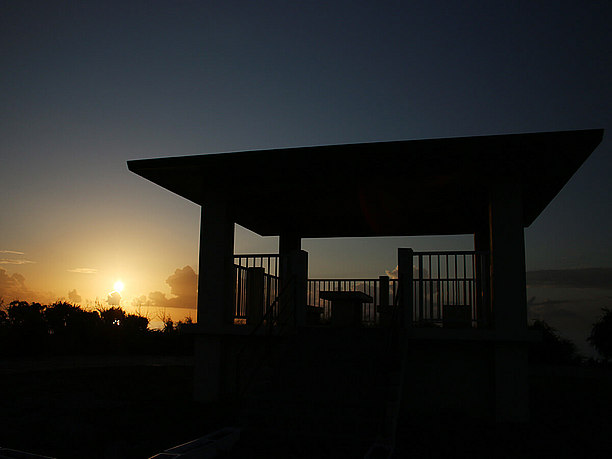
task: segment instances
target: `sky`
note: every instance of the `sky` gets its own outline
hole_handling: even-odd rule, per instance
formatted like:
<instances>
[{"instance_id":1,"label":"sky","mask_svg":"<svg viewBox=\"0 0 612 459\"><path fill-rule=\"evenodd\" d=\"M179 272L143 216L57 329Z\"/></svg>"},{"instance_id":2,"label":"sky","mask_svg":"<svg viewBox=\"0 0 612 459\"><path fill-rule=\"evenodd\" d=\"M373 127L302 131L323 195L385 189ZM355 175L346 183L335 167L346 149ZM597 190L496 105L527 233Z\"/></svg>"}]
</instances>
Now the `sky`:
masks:
<instances>
[{"instance_id":1,"label":"sky","mask_svg":"<svg viewBox=\"0 0 612 459\"><path fill-rule=\"evenodd\" d=\"M126 160L283 147L611 127L612 3L605 1L446 1L410 2L388 1L205 1L55 2L21 0L0 2L0 182L0 298L48 301L63 299L91 305L97 300L105 305L118 279L124 283L119 302L128 308L154 304L177 318L193 312L176 306L194 301L198 258L199 207L127 171ZM566 335L580 341L612 296L611 142L606 131L603 142L537 220L525 230L527 271L530 284L528 295L531 318L545 318ZM376 277L396 267L397 247L412 247L416 250L472 250L472 236L323 240L304 240L302 245L309 253L311 277ZM277 252L279 242L236 228L236 253ZM596 268L604 280L595 287L576 281L584 268Z\"/></svg>"}]
</instances>

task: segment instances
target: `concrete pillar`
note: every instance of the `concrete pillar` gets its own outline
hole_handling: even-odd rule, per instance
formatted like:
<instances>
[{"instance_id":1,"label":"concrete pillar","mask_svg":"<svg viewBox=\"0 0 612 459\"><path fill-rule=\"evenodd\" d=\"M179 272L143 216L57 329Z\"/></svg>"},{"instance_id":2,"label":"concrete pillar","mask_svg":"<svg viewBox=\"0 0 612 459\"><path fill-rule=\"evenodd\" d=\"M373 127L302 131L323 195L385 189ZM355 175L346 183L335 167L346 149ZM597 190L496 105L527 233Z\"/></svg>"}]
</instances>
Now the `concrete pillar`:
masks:
<instances>
[{"instance_id":1,"label":"concrete pillar","mask_svg":"<svg viewBox=\"0 0 612 459\"><path fill-rule=\"evenodd\" d=\"M290 253L297 250L301 250L301 238L298 234L292 233L282 233L279 237L279 254L281 257Z\"/></svg>"},{"instance_id":2,"label":"concrete pillar","mask_svg":"<svg viewBox=\"0 0 612 459\"><path fill-rule=\"evenodd\" d=\"M234 244L234 225L226 203L221 199L209 199L202 208L200 238L197 319L201 332L195 336L194 400L205 402L217 401L228 390L227 369L229 363L222 334L225 326L233 323L234 312L233 308L234 280L233 254Z\"/></svg>"},{"instance_id":3,"label":"concrete pillar","mask_svg":"<svg viewBox=\"0 0 612 459\"><path fill-rule=\"evenodd\" d=\"M517 180L497 183L490 191L489 213L491 265L491 287L493 322L498 339L495 350L495 410L497 422L526 422L529 417L529 394L527 343L523 341L527 327L525 264L525 255L521 187Z\"/></svg>"},{"instance_id":4,"label":"concrete pillar","mask_svg":"<svg viewBox=\"0 0 612 459\"><path fill-rule=\"evenodd\" d=\"M505 334L523 334L527 327L525 256L521 187L520 182L516 181L496 184L492 189L490 195L489 215L490 235L491 279L491 288L494 328Z\"/></svg>"},{"instance_id":5,"label":"concrete pillar","mask_svg":"<svg viewBox=\"0 0 612 459\"><path fill-rule=\"evenodd\" d=\"M234 247L234 224L230 217L226 203L220 200L211 200L202 207L201 218L199 262L198 295L197 311L198 321L208 329L215 328L221 329L224 325L233 323L234 267L233 255Z\"/></svg>"},{"instance_id":6,"label":"concrete pillar","mask_svg":"<svg viewBox=\"0 0 612 459\"><path fill-rule=\"evenodd\" d=\"M384 327L388 327L392 325L391 323L392 317L392 310L389 304L389 291L390 284L388 276L379 276L379 289L378 310L379 324Z\"/></svg>"},{"instance_id":7,"label":"concrete pillar","mask_svg":"<svg viewBox=\"0 0 612 459\"><path fill-rule=\"evenodd\" d=\"M385 309L389 307L389 277L385 275L386 276L379 276L379 306Z\"/></svg>"},{"instance_id":8,"label":"concrete pillar","mask_svg":"<svg viewBox=\"0 0 612 459\"><path fill-rule=\"evenodd\" d=\"M308 252L301 250L292 252L290 256L290 270L295 280L295 290L294 294L296 317L296 326L306 326L306 308L308 304L307 296L308 284Z\"/></svg>"},{"instance_id":9,"label":"concrete pillar","mask_svg":"<svg viewBox=\"0 0 612 459\"><path fill-rule=\"evenodd\" d=\"M301 250L301 237L295 233L281 233L279 236L279 284L280 292L286 292L286 285L293 276L295 272L295 260L292 259L292 254ZM284 302L281 302L280 307L283 314L282 323L291 323L293 327L296 323L294 314L295 310L295 304L291 307L287 305L287 301L294 301L295 286L294 284L291 295L291 299L285 294Z\"/></svg>"},{"instance_id":10,"label":"concrete pillar","mask_svg":"<svg viewBox=\"0 0 612 459\"><path fill-rule=\"evenodd\" d=\"M478 224L478 229L474 234L474 251L482 253L489 253L488 257L478 254L475 263L476 287L476 316L478 328L490 328L492 324L492 316L490 292L491 291L490 250L491 248L490 243L491 239L490 235L489 212L487 211L482 216Z\"/></svg>"},{"instance_id":11,"label":"concrete pillar","mask_svg":"<svg viewBox=\"0 0 612 459\"><path fill-rule=\"evenodd\" d=\"M498 342L495 347L495 370L494 374L495 386L495 417L497 422L527 422L529 418L529 377L528 350L526 342Z\"/></svg>"},{"instance_id":12,"label":"concrete pillar","mask_svg":"<svg viewBox=\"0 0 612 459\"><path fill-rule=\"evenodd\" d=\"M400 321L400 326L406 329L412 328L413 324L413 310L414 306L413 301L413 250L409 248L398 248L398 282L400 291L399 302L399 312L398 317Z\"/></svg>"},{"instance_id":13,"label":"concrete pillar","mask_svg":"<svg viewBox=\"0 0 612 459\"><path fill-rule=\"evenodd\" d=\"M285 295L280 305L281 309L281 316L279 321L292 327L306 326L307 287L308 275L308 253L302 250L295 250L280 256L281 266L281 291ZM293 284L289 284L292 280Z\"/></svg>"},{"instance_id":14,"label":"concrete pillar","mask_svg":"<svg viewBox=\"0 0 612 459\"><path fill-rule=\"evenodd\" d=\"M247 269L246 284L246 304L247 324L257 326L262 321L264 313L264 277L265 269L262 267L252 267Z\"/></svg>"}]
</instances>

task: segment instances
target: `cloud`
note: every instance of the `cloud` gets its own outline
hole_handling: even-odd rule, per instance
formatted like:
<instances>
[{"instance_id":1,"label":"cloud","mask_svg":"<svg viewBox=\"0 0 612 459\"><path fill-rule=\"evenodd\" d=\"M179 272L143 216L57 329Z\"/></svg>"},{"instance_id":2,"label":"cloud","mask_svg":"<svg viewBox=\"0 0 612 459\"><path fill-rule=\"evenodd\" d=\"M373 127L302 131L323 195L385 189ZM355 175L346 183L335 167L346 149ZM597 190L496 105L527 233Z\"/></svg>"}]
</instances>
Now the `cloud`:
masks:
<instances>
[{"instance_id":1,"label":"cloud","mask_svg":"<svg viewBox=\"0 0 612 459\"><path fill-rule=\"evenodd\" d=\"M25 277L19 273L15 273L10 276L5 269L0 268L0 297L6 301L18 300L31 301L34 293L25 285Z\"/></svg>"},{"instance_id":2,"label":"cloud","mask_svg":"<svg viewBox=\"0 0 612 459\"><path fill-rule=\"evenodd\" d=\"M586 268L582 269L569 269L549 270L529 271L526 276L528 287L581 288L612 289L612 268Z\"/></svg>"},{"instance_id":3,"label":"cloud","mask_svg":"<svg viewBox=\"0 0 612 459\"><path fill-rule=\"evenodd\" d=\"M391 279L397 279L398 277L398 266L396 266L393 270L389 271L390 270L385 270L386 275Z\"/></svg>"},{"instance_id":4,"label":"cloud","mask_svg":"<svg viewBox=\"0 0 612 459\"><path fill-rule=\"evenodd\" d=\"M106 301L109 305L114 306L119 306L121 301L121 296L118 291L114 291L109 293L107 298Z\"/></svg>"},{"instance_id":5,"label":"cloud","mask_svg":"<svg viewBox=\"0 0 612 459\"><path fill-rule=\"evenodd\" d=\"M23 255L24 255L24 252L8 250L0 250L0 253L8 254Z\"/></svg>"},{"instance_id":6,"label":"cloud","mask_svg":"<svg viewBox=\"0 0 612 459\"><path fill-rule=\"evenodd\" d=\"M398 279L398 272L399 270L397 265L393 270L385 270L386 275L391 279ZM413 266L413 278L415 279L419 278L419 270L418 266ZM428 276L428 272L425 268L423 271L423 275L427 278Z\"/></svg>"},{"instance_id":7,"label":"cloud","mask_svg":"<svg viewBox=\"0 0 612 459\"><path fill-rule=\"evenodd\" d=\"M161 291L154 291L149 293L148 296L143 295L135 299L132 303L134 307L141 307L180 308L190 308L195 309L197 304L197 281L198 277L194 270L189 265L182 268L177 268L174 273L165 280L170 287L172 297L169 297Z\"/></svg>"},{"instance_id":8,"label":"cloud","mask_svg":"<svg viewBox=\"0 0 612 459\"><path fill-rule=\"evenodd\" d=\"M2 258L4 259L0 259L0 264L14 264L19 265L36 263L33 261L21 259L10 259Z\"/></svg>"},{"instance_id":9,"label":"cloud","mask_svg":"<svg viewBox=\"0 0 612 459\"><path fill-rule=\"evenodd\" d=\"M77 303L77 304L82 302L82 297L78 294L76 289L74 289L68 292L68 298L71 303Z\"/></svg>"},{"instance_id":10,"label":"cloud","mask_svg":"<svg viewBox=\"0 0 612 459\"><path fill-rule=\"evenodd\" d=\"M69 272L85 274L96 274L98 270L94 268L75 268L71 269L66 270Z\"/></svg>"},{"instance_id":11,"label":"cloud","mask_svg":"<svg viewBox=\"0 0 612 459\"><path fill-rule=\"evenodd\" d=\"M184 268L175 270L174 274L167 278L166 283L170 286L172 294L178 297L187 298L196 297L197 293L197 275L191 266L185 266Z\"/></svg>"}]
</instances>

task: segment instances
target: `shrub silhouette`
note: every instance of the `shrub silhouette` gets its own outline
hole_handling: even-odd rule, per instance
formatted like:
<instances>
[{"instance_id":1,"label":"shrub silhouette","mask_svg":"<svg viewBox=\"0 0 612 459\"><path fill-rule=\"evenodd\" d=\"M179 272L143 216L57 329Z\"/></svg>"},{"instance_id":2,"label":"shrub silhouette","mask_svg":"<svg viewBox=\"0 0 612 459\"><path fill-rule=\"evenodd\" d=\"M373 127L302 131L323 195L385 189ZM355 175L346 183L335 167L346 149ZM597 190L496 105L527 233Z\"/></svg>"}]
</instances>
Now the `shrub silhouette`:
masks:
<instances>
[{"instance_id":1,"label":"shrub silhouette","mask_svg":"<svg viewBox=\"0 0 612 459\"><path fill-rule=\"evenodd\" d=\"M100 317L97 311L87 311L78 306L65 302L57 302L44 308L43 316L48 328L50 334L61 335L79 335L88 332L92 332L95 328L100 319Z\"/></svg>"},{"instance_id":2,"label":"shrub silhouette","mask_svg":"<svg viewBox=\"0 0 612 459\"><path fill-rule=\"evenodd\" d=\"M531 344L529 350L529 357L530 361L535 363L558 364L579 364L582 360L577 351L576 345L570 340L559 336L556 330L544 321L536 320L529 328L532 330L539 330L542 334L542 341Z\"/></svg>"},{"instance_id":3,"label":"shrub silhouette","mask_svg":"<svg viewBox=\"0 0 612 459\"><path fill-rule=\"evenodd\" d=\"M102 308L98 309L103 324L107 327L118 327L122 325L126 318L126 313L119 307L114 306L106 309Z\"/></svg>"},{"instance_id":4,"label":"shrub silhouette","mask_svg":"<svg viewBox=\"0 0 612 459\"><path fill-rule=\"evenodd\" d=\"M604 358L606 360L610 360L612 357L612 310L603 307L603 315L593 326L590 335L587 340Z\"/></svg>"},{"instance_id":5,"label":"shrub silhouette","mask_svg":"<svg viewBox=\"0 0 612 459\"><path fill-rule=\"evenodd\" d=\"M128 314L121 307L99 308L94 311L85 310L80 306L61 301L48 305L44 305L22 301L13 301L6 307L0 298L0 353L21 355L26 354L49 354L152 353L187 354L192 352L192 336L184 333L182 322L165 324L165 332L149 329L149 319L139 314Z\"/></svg>"},{"instance_id":6,"label":"shrub silhouette","mask_svg":"<svg viewBox=\"0 0 612 459\"><path fill-rule=\"evenodd\" d=\"M122 326L129 332L136 333L144 333L148 330L149 320L147 317L142 316L135 314L128 314L123 320Z\"/></svg>"},{"instance_id":7,"label":"shrub silhouette","mask_svg":"<svg viewBox=\"0 0 612 459\"><path fill-rule=\"evenodd\" d=\"M8 322L13 327L18 328L25 332L31 333L46 332L46 327L43 315L44 308L45 307L38 303L34 303L30 304L24 301L12 301L7 309Z\"/></svg>"},{"instance_id":8,"label":"shrub silhouette","mask_svg":"<svg viewBox=\"0 0 612 459\"><path fill-rule=\"evenodd\" d=\"M0 302L0 327L3 327L8 324L8 317L7 312L3 309L1 308L4 306L3 302Z\"/></svg>"}]
</instances>

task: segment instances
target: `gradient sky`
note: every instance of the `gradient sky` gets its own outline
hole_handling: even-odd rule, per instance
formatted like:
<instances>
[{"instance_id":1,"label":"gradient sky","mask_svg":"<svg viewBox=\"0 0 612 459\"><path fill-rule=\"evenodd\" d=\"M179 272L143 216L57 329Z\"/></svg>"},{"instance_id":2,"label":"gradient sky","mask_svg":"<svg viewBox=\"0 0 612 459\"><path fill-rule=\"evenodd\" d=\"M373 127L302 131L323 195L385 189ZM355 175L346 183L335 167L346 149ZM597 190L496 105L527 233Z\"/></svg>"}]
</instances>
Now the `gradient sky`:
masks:
<instances>
[{"instance_id":1,"label":"gradient sky","mask_svg":"<svg viewBox=\"0 0 612 459\"><path fill-rule=\"evenodd\" d=\"M13 295L45 301L62 297L104 301L117 278L124 281L123 304L156 291L170 301L192 276L184 267L197 268L199 207L128 172L125 161L131 159L310 145L611 127L612 115L612 3L607 1L501 2L298 1L50 2L0 1L0 117L1 193L0 198L0 296L10 301ZM611 143L607 132L603 143L526 233L527 270L612 268ZM312 277L377 276L395 267L397 246L419 249L472 249L472 238L466 236L450 238L303 241L303 248L309 251ZM261 238L238 227L235 252L277 252L277 238ZM530 301L554 319L555 308L542 306L579 293L580 285L565 293L549 285ZM602 290L588 288L578 298L595 295L589 306L575 305L572 315L589 308L588 321L611 295L610 284Z\"/></svg>"}]
</instances>

